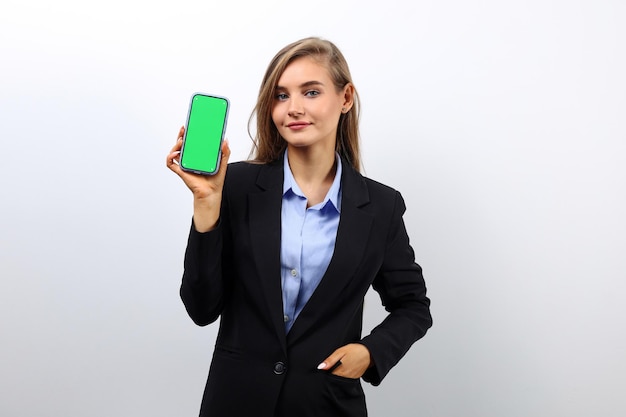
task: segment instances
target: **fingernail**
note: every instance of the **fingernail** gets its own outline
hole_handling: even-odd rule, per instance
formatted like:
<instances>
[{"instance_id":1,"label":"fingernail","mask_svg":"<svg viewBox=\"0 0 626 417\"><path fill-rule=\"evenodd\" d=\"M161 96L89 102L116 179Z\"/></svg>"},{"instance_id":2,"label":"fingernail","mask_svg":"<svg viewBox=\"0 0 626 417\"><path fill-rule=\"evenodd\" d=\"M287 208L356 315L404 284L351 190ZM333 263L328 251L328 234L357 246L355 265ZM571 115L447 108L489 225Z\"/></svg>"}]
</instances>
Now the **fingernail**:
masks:
<instances>
[{"instance_id":1,"label":"fingernail","mask_svg":"<svg viewBox=\"0 0 626 417\"><path fill-rule=\"evenodd\" d=\"M319 370L324 369L326 366L327 365L323 362L321 363L317 366L318 371Z\"/></svg>"}]
</instances>

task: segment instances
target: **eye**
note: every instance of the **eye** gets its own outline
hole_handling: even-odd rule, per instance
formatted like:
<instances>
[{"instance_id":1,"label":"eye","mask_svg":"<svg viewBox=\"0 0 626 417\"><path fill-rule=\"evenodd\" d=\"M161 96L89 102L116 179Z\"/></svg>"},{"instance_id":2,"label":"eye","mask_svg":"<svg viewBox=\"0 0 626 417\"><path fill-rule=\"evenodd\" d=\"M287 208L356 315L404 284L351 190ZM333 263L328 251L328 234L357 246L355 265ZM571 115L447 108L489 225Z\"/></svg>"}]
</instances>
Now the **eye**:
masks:
<instances>
[{"instance_id":1,"label":"eye","mask_svg":"<svg viewBox=\"0 0 626 417\"><path fill-rule=\"evenodd\" d=\"M314 97L319 95L321 93L317 90L307 90L304 95L308 97Z\"/></svg>"},{"instance_id":2,"label":"eye","mask_svg":"<svg viewBox=\"0 0 626 417\"><path fill-rule=\"evenodd\" d=\"M288 95L284 93L277 93L275 97L278 101L284 101L288 99Z\"/></svg>"}]
</instances>

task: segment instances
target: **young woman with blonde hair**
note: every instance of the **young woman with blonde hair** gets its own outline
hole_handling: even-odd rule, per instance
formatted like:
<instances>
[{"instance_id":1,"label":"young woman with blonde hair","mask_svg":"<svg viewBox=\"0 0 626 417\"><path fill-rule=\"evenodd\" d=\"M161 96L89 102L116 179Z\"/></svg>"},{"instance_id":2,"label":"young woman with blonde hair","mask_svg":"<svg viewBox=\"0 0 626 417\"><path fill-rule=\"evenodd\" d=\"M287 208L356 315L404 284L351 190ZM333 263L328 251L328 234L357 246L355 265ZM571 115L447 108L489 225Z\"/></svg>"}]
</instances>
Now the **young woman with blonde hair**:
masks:
<instances>
[{"instance_id":1,"label":"young woman with blonde hair","mask_svg":"<svg viewBox=\"0 0 626 417\"><path fill-rule=\"evenodd\" d=\"M214 176L201 176L181 171L178 161L184 128L167 158L167 166L182 178L193 194L194 214L186 252L180 295L191 318L201 327L220 319L219 331L200 412L200 416L257 416L261 417L326 416L367 416L361 379L377 386L415 341L423 336L432 323L424 280L411 248L402 217L406 207L399 192L360 175L358 122L359 102L345 58L333 43L319 38L306 38L286 46L273 58L264 76L253 116L256 121L255 143L250 161L228 164L230 149L224 143L220 171ZM378 292L389 315L367 335L362 337L363 298L371 285Z\"/></svg>"}]
</instances>

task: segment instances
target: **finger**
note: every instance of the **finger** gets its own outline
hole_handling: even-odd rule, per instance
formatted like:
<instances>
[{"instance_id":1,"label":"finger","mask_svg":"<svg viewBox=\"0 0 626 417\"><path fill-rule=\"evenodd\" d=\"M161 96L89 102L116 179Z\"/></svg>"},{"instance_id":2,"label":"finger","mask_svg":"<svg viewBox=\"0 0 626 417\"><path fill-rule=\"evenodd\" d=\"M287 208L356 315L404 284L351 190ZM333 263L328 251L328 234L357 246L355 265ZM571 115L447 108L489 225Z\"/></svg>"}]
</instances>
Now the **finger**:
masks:
<instances>
[{"instance_id":1,"label":"finger","mask_svg":"<svg viewBox=\"0 0 626 417\"><path fill-rule=\"evenodd\" d=\"M327 370L327 371L332 373L335 370L340 366L342 365L342 361L340 360L338 360L335 364L328 369Z\"/></svg>"},{"instance_id":2,"label":"finger","mask_svg":"<svg viewBox=\"0 0 626 417\"><path fill-rule=\"evenodd\" d=\"M182 138L179 138L174 146L170 149L170 153L174 152L179 151L182 149Z\"/></svg>"},{"instance_id":3,"label":"finger","mask_svg":"<svg viewBox=\"0 0 626 417\"><path fill-rule=\"evenodd\" d=\"M185 129L183 125L179 130L179 131L176 142L172 149L171 150L172 152L181 148L182 144L182 140L184 136Z\"/></svg>"},{"instance_id":4,"label":"finger","mask_svg":"<svg viewBox=\"0 0 626 417\"><path fill-rule=\"evenodd\" d=\"M179 130L178 136L175 145L171 148L169 153L166 158L166 166L172 168L172 164L177 165L174 161L178 162L179 155L182 147L182 140L184 136L185 129L183 125Z\"/></svg>"},{"instance_id":5,"label":"finger","mask_svg":"<svg viewBox=\"0 0 626 417\"><path fill-rule=\"evenodd\" d=\"M170 152L179 151L181 150L182 146L183 139L184 133L184 127L181 127L180 132L179 130L179 135L177 138L175 145L171 148Z\"/></svg>"},{"instance_id":6,"label":"finger","mask_svg":"<svg viewBox=\"0 0 626 417\"><path fill-rule=\"evenodd\" d=\"M172 170L178 173L180 169L179 164L180 151L172 151L167 155L166 160L166 166Z\"/></svg>"},{"instance_id":7,"label":"finger","mask_svg":"<svg viewBox=\"0 0 626 417\"><path fill-rule=\"evenodd\" d=\"M322 370L330 371L331 372L335 369L342 364L340 359L344 356L336 350L332 355L327 358L321 363L318 365L317 369Z\"/></svg>"}]
</instances>

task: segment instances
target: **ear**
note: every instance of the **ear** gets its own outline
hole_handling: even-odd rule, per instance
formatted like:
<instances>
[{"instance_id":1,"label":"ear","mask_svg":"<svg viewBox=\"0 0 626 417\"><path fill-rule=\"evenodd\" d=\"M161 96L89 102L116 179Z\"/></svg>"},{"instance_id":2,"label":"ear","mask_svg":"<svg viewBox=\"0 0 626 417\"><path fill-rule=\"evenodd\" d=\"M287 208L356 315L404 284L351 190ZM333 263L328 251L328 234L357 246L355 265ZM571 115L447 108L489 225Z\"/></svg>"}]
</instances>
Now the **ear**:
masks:
<instances>
[{"instance_id":1,"label":"ear","mask_svg":"<svg viewBox=\"0 0 626 417\"><path fill-rule=\"evenodd\" d=\"M346 109L342 113L347 113L352 107L354 103L354 95L355 91L354 87L352 83L348 83L343 89L342 93L343 97L342 109Z\"/></svg>"}]
</instances>

